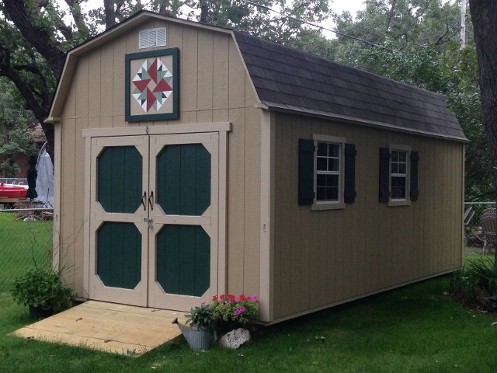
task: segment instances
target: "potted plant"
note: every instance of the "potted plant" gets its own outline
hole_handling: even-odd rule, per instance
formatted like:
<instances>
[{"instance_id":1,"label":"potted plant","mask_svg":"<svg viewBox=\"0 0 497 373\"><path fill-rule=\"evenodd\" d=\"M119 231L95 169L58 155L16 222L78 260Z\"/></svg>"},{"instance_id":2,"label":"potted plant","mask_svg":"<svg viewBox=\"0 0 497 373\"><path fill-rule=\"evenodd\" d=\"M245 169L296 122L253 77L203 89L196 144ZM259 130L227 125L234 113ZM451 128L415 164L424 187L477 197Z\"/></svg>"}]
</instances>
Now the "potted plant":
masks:
<instances>
[{"instance_id":1,"label":"potted plant","mask_svg":"<svg viewBox=\"0 0 497 373\"><path fill-rule=\"evenodd\" d=\"M17 303L27 305L29 309L30 316L33 318L46 317L68 308L73 297L73 290L63 284L59 273L52 270L48 270L37 268L33 268L27 272L21 277L14 282L14 286L10 293Z\"/></svg>"},{"instance_id":2,"label":"potted plant","mask_svg":"<svg viewBox=\"0 0 497 373\"><path fill-rule=\"evenodd\" d=\"M210 347L211 337L211 331L210 327L214 320L212 309L210 305L203 303L203 305L192 308L190 312L186 314L187 322L191 326L180 324L177 319L172 322L178 324L181 331L191 348L197 350L206 350Z\"/></svg>"},{"instance_id":3,"label":"potted plant","mask_svg":"<svg viewBox=\"0 0 497 373\"><path fill-rule=\"evenodd\" d=\"M217 320L217 328L221 335L238 328L245 327L247 323L257 315L259 300L259 296L246 296L242 293L237 297L231 294L221 294L221 295L213 297L211 305L214 319Z\"/></svg>"}]
</instances>

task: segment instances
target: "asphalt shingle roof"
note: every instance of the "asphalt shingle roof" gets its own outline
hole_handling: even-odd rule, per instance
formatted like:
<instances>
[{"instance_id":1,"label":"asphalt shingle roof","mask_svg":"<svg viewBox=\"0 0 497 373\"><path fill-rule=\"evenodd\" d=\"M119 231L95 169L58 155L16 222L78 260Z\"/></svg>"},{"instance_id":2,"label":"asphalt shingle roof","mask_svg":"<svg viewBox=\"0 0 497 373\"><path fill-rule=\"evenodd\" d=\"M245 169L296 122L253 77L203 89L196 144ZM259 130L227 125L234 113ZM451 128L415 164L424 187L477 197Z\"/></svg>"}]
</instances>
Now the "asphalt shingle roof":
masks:
<instances>
[{"instance_id":1,"label":"asphalt shingle roof","mask_svg":"<svg viewBox=\"0 0 497 373\"><path fill-rule=\"evenodd\" d=\"M454 114L448 112L445 96L411 86L328 60L272 42L260 39L241 32L234 31L234 35L260 100L271 109L309 114L386 128L390 128L407 132L462 141L467 140Z\"/></svg>"}]
</instances>

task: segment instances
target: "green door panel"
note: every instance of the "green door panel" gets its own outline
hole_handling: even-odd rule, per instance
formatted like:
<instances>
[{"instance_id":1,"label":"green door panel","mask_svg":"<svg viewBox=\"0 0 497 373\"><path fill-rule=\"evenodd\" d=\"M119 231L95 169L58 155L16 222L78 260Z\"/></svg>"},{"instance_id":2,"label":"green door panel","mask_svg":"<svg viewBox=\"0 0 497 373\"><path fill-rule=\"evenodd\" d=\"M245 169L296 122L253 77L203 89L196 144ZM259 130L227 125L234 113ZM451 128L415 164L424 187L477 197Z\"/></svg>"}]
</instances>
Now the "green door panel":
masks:
<instances>
[{"instance_id":1,"label":"green door panel","mask_svg":"<svg viewBox=\"0 0 497 373\"><path fill-rule=\"evenodd\" d=\"M100 203L106 212L115 213L131 213L135 212L141 203L142 183L142 157L138 150L133 146L105 147L100 154L97 161L97 199Z\"/></svg>"},{"instance_id":2,"label":"green door panel","mask_svg":"<svg viewBox=\"0 0 497 373\"><path fill-rule=\"evenodd\" d=\"M141 234L133 223L109 222L104 222L97 231L96 253L97 263L97 274L105 286L133 289L140 282L141 276L141 249L142 241Z\"/></svg>"},{"instance_id":3,"label":"green door panel","mask_svg":"<svg viewBox=\"0 0 497 373\"><path fill-rule=\"evenodd\" d=\"M210 286L210 238L201 226L183 225L165 225L157 235L156 244L157 255L156 270L157 276L156 281L159 283L166 293L172 294L196 296L202 296Z\"/></svg>"},{"instance_id":4,"label":"green door panel","mask_svg":"<svg viewBox=\"0 0 497 373\"><path fill-rule=\"evenodd\" d=\"M175 215L189 215L200 216L210 206L211 184L211 155L202 144L185 144L181 145L166 145L157 156L157 183L156 187L157 201L166 214Z\"/></svg>"}]
</instances>

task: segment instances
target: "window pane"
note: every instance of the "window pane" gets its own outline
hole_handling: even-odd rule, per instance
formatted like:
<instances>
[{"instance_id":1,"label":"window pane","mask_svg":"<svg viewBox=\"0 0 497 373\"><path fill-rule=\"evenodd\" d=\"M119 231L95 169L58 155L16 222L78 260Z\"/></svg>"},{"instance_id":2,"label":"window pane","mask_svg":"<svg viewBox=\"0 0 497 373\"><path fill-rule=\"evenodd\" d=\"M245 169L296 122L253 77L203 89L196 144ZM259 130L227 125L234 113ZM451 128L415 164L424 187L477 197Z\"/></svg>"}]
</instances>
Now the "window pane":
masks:
<instances>
[{"instance_id":1,"label":"window pane","mask_svg":"<svg viewBox=\"0 0 497 373\"><path fill-rule=\"evenodd\" d=\"M406 164L404 163L402 163L398 165L398 170L397 172L401 174L406 174Z\"/></svg>"},{"instance_id":2,"label":"window pane","mask_svg":"<svg viewBox=\"0 0 497 373\"><path fill-rule=\"evenodd\" d=\"M318 201L339 201L339 175L317 175L317 180L316 197Z\"/></svg>"},{"instance_id":3,"label":"window pane","mask_svg":"<svg viewBox=\"0 0 497 373\"><path fill-rule=\"evenodd\" d=\"M339 159L329 159L328 170L331 171L339 171Z\"/></svg>"},{"instance_id":4,"label":"window pane","mask_svg":"<svg viewBox=\"0 0 497 373\"><path fill-rule=\"evenodd\" d=\"M318 146L317 155L320 156L327 156L327 144L328 143L318 142Z\"/></svg>"},{"instance_id":5,"label":"window pane","mask_svg":"<svg viewBox=\"0 0 497 373\"><path fill-rule=\"evenodd\" d=\"M391 198L394 199L405 199L406 197L406 178L404 177L392 177L391 182Z\"/></svg>"},{"instance_id":6,"label":"window pane","mask_svg":"<svg viewBox=\"0 0 497 373\"><path fill-rule=\"evenodd\" d=\"M317 159L317 170L327 171L327 158L319 157Z\"/></svg>"},{"instance_id":7,"label":"window pane","mask_svg":"<svg viewBox=\"0 0 497 373\"><path fill-rule=\"evenodd\" d=\"M398 156L399 162L404 162L405 164L407 157L406 159L407 152L403 151L399 151L401 152L398 152Z\"/></svg>"},{"instance_id":8,"label":"window pane","mask_svg":"<svg viewBox=\"0 0 497 373\"><path fill-rule=\"evenodd\" d=\"M329 156L334 157L339 157L340 153L340 146L337 144L329 144Z\"/></svg>"},{"instance_id":9,"label":"window pane","mask_svg":"<svg viewBox=\"0 0 497 373\"><path fill-rule=\"evenodd\" d=\"M392 151L391 154L391 158L392 162L398 162L398 152L396 151Z\"/></svg>"},{"instance_id":10,"label":"window pane","mask_svg":"<svg viewBox=\"0 0 497 373\"><path fill-rule=\"evenodd\" d=\"M316 186L318 187L322 187L326 186L326 175L318 174L317 177Z\"/></svg>"},{"instance_id":11,"label":"window pane","mask_svg":"<svg viewBox=\"0 0 497 373\"><path fill-rule=\"evenodd\" d=\"M326 200L326 188L322 187L317 187L317 194L316 198L319 202L320 201Z\"/></svg>"},{"instance_id":12,"label":"window pane","mask_svg":"<svg viewBox=\"0 0 497 373\"><path fill-rule=\"evenodd\" d=\"M399 164L397 163L392 163L391 166L391 173L398 173L399 171Z\"/></svg>"},{"instance_id":13,"label":"window pane","mask_svg":"<svg viewBox=\"0 0 497 373\"><path fill-rule=\"evenodd\" d=\"M330 186L334 187L338 187L338 175L326 175L326 186L330 187Z\"/></svg>"}]
</instances>

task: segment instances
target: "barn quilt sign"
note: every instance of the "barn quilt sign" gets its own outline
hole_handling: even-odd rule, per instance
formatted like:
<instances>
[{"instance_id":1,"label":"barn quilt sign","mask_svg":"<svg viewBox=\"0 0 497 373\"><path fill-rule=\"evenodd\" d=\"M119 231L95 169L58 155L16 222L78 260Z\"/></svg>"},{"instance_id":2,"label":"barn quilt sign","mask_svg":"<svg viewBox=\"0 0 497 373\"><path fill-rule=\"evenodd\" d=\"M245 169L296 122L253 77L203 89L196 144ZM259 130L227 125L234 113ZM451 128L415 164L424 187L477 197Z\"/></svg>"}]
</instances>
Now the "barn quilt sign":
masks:
<instances>
[{"instance_id":1,"label":"barn quilt sign","mask_svg":"<svg viewBox=\"0 0 497 373\"><path fill-rule=\"evenodd\" d=\"M169 120L178 118L179 97L178 86L179 80L178 57L179 53L178 48L171 48L162 50L128 54L125 57L125 117L127 122L146 121Z\"/></svg>"}]
</instances>

